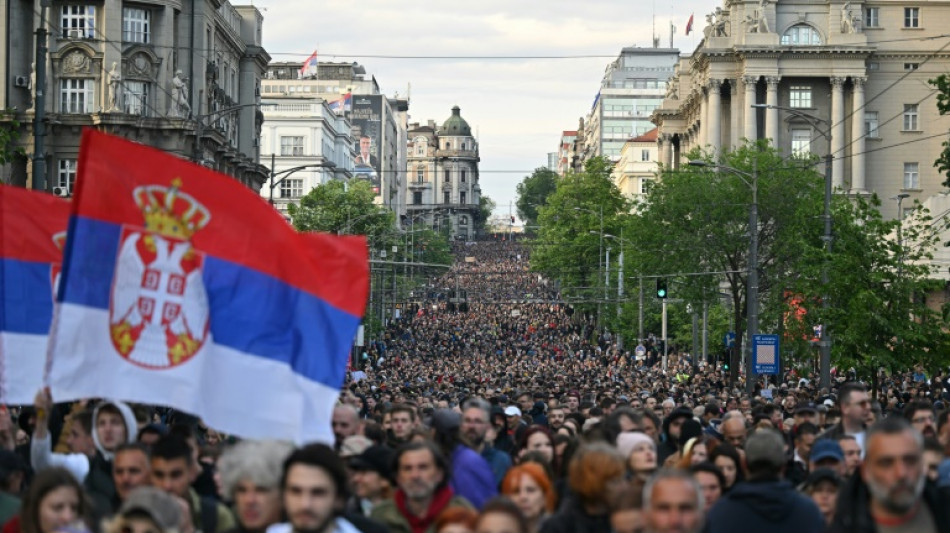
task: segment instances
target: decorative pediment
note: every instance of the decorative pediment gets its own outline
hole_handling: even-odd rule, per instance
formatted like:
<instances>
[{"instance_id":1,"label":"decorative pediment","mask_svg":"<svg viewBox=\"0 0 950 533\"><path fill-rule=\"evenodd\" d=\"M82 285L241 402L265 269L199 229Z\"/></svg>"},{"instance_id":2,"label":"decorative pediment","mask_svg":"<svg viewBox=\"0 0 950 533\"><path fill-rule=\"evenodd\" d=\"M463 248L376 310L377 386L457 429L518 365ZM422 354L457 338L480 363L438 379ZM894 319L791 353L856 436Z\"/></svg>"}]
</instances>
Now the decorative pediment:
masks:
<instances>
[{"instance_id":1,"label":"decorative pediment","mask_svg":"<svg viewBox=\"0 0 950 533\"><path fill-rule=\"evenodd\" d=\"M157 79L159 74L162 62L162 58L156 55L150 47L141 45L137 45L129 48L124 52L123 63L123 73L129 79L136 79L146 81L153 81Z\"/></svg>"},{"instance_id":2,"label":"decorative pediment","mask_svg":"<svg viewBox=\"0 0 950 533\"><path fill-rule=\"evenodd\" d=\"M101 71L101 55L96 53L93 49L84 43L76 42L70 44L51 54L53 72L57 75L67 77L80 77L99 78Z\"/></svg>"}]
</instances>

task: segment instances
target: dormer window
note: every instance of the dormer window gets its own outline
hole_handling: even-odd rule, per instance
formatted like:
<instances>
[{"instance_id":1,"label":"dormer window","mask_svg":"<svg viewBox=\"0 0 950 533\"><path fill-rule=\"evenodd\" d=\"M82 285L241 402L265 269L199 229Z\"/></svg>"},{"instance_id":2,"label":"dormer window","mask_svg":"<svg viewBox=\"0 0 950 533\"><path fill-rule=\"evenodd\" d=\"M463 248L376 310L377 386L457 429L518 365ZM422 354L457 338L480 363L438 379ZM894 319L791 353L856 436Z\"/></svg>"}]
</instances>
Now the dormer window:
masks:
<instances>
[{"instance_id":1,"label":"dormer window","mask_svg":"<svg viewBox=\"0 0 950 533\"><path fill-rule=\"evenodd\" d=\"M821 37L817 30L808 24L798 24L791 27L782 35L781 42L782 45L797 46L807 46L822 45Z\"/></svg>"}]
</instances>

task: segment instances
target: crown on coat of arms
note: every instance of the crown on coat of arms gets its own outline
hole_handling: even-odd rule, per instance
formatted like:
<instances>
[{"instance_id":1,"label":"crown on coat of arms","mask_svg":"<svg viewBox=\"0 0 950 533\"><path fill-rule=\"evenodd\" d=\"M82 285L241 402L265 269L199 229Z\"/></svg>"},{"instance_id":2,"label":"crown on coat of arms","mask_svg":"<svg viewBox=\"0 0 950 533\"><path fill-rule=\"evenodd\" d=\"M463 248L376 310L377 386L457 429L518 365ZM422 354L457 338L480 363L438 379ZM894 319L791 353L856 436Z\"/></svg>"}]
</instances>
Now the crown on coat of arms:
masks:
<instances>
[{"instance_id":1,"label":"crown on coat of arms","mask_svg":"<svg viewBox=\"0 0 950 533\"><path fill-rule=\"evenodd\" d=\"M171 187L159 185L147 185L134 188L133 195L136 203L143 213L146 229L167 237L188 240L194 233L207 225L211 217L207 209L190 195L180 191L181 181L178 177L172 180Z\"/></svg>"}]
</instances>

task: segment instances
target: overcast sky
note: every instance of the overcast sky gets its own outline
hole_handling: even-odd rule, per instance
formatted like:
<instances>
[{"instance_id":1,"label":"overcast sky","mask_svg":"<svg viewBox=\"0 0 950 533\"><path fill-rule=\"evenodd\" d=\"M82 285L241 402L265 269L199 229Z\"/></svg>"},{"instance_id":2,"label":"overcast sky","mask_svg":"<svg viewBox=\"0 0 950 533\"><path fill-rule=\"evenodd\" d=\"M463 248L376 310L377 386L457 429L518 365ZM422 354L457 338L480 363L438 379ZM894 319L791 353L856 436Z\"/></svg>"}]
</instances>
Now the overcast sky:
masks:
<instances>
[{"instance_id":1,"label":"overcast sky","mask_svg":"<svg viewBox=\"0 0 950 533\"><path fill-rule=\"evenodd\" d=\"M443 121L450 116L452 105L459 105L462 115L478 133L480 144L480 181L483 192L498 203L497 214L505 214L516 199L515 185L536 168L546 164L547 153L556 151L561 131L577 129L578 119L589 111L606 67L624 46L651 47L654 6L657 32L663 47L669 46L670 18L677 27L673 45L683 52L692 52L701 36L705 13L722 4L713 0L679 0L674 10L670 0L652 2L648 0L479 0L470 2L370 0L350 1L254 0L264 16L264 45L275 61L301 61L314 50L326 61L357 61L375 76L384 94L405 96L411 84L410 122ZM399 59L373 56L608 56L576 59ZM683 34L690 14L695 13L694 31L688 37Z\"/></svg>"}]
</instances>

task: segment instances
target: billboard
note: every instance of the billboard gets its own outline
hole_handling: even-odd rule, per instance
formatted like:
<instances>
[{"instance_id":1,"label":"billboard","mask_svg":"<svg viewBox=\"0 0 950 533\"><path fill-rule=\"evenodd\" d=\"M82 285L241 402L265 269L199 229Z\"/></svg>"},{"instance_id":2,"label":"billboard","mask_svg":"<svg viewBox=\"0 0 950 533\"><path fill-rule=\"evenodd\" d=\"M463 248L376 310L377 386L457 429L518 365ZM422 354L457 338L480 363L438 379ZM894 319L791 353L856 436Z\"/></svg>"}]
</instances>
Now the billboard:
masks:
<instances>
[{"instance_id":1,"label":"billboard","mask_svg":"<svg viewBox=\"0 0 950 533\"><path fill-rule=\"evenodd\" d=\"M354 175L355 179L367 179L371 184L377 196L381 194L382 127L383 95L352 95L351 109L346 113L353 127L355 148Z\"/></svg>"}]
</instances>

